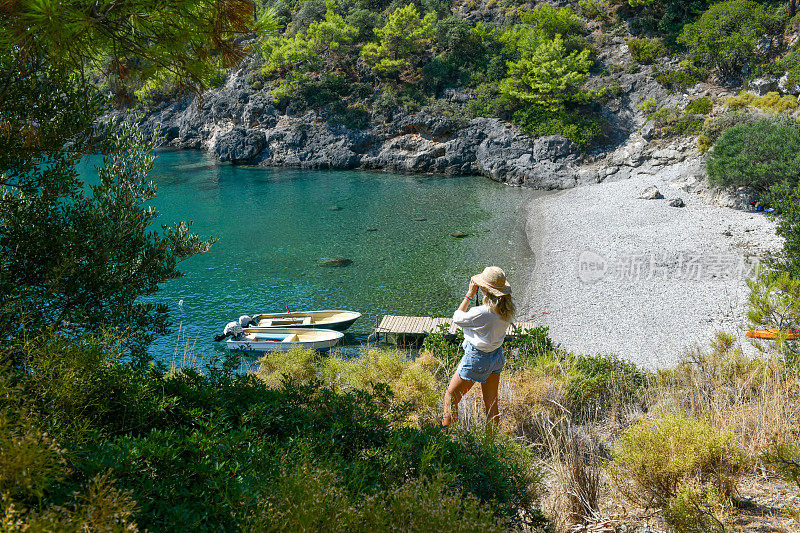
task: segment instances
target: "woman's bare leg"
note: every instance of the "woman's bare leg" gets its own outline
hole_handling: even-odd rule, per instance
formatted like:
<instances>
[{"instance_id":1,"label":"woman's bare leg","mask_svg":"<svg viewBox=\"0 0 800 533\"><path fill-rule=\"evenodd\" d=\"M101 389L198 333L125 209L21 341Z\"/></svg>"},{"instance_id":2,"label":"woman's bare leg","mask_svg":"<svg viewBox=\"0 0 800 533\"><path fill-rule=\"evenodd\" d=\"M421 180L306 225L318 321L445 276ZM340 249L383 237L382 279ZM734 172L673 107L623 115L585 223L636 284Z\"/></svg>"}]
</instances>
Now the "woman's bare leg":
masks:
<instances>
[{"instance_id":1,"label":"woman's bare leg","mask_svg":"<svg viewBox=\"0 0 800 533\"><path fill-rule=\"evenodd\" d=\"M462 379L456 371L452 377L445 395L444 400L442 426L448 426L453 422L458 420L458 412L457 408L458 404L471 388L475 382Z\"/></svg>"},{"instance_id":2,"label":"woman's bare leg","mask_svg":"<svg viewBox=\"0 0 800 533\"><path fill-rule=\"evenodd\" d=\"M481 384L481 388L486 412L487 420L496 426L499 422L498 393L500 377L500 374L492 374L487 378L486 382Z\"/></svg>"}]
</instances>

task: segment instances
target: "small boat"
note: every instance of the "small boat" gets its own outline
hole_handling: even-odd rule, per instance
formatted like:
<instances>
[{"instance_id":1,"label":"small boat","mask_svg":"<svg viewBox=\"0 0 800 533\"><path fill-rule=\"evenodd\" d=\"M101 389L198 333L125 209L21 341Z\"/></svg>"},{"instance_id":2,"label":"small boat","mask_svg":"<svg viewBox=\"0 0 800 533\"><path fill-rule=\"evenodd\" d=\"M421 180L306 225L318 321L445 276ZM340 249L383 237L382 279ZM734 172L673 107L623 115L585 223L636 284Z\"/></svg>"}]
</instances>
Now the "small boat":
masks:
<instances>
[{"instance_id":1,"label":"small boat","mask_svg":"<svg viewBox=\"0 0 800 533\"><path fill-rule=\"evenodd\" d=\"M779 333L787 340L791 340L800 339L800 330L787 330L781 331L776 328L774 329L763 329L749 330L745 333L747 337L772 340L778 339Z\"/></svg>"},{"instance_id":2,"label":"small boat","mask_svg":"<svg viewBox=\"0 0 800 533\"><path fill-rule=\"evenodd\" d=\"M283 313L261 314L254 315L250 327L263 328L319 328L343 331L350 327L357 319L361 317L361 313L342 310L322 310L318 311L296 312Z\"/></svg>"},{"instance_id":3,"label":"small boat","mask_svg":"<svg viewBox=\"0 0 800 533\"><path fill-rule=\"evenodd\" d=\"M271 329L245 328L241 334L226 341L229 350L257 351L258 352L287 351L294 347L308 348L320 351L326 351L337 344L345 336L341 332L323 329L305 329L289 328Z\"/></svg>"}]
</instances>

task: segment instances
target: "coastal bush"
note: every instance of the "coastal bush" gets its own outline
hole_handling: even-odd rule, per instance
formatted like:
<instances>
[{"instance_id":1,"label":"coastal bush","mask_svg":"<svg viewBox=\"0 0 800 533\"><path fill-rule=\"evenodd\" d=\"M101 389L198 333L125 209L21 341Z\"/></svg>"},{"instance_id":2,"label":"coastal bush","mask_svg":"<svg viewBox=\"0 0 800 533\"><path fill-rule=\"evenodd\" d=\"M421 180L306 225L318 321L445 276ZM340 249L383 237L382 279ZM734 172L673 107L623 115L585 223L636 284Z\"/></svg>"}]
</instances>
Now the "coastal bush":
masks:
<instances>
[{"instance_id":1,"label":"coastal bush","mask_svg":"<svg viewBox=\"0 0 800 533\"><path fill-rule=\"evenodd\" d=\"M682 60L679 64L677 69L664 71L656 70L653 75L657 82L666 87L671 91L682 91L691 87L704 80L708 77L708 71L695 65L694 62L687 60Z\"/></svg>"},{"instance_id":2,"label":"coastal bush","mask_svg":"<svg viewBox=\"0 0 800 533\"><path fill-rule=\"evenodd\" d=\"M739 124L725 130L714 146L707 164L708 177L711 183L722 186L750 186L763 193L776 184L783 184L791 187L797 183L800 175L800 127L793 119L778 117L761 119L751 124Z\"/></svg>"},{"instance_id":3,"label":"coastal bush","mask_svg":"<svg viewBox=\"0 0 800 533\"><path fill-rule=\"evenodd\" d=\"M696 143L698 151L702 154L706 153L713 145L713 141L705 134L702 134L698 136Z\"/></svg>"},{"instance_id":4,"label":"coastal bush","mask_svg":"<svg viewBox=\"0 0 800 533\"><path fill-rule=\"evenodd\" d=\"M711 5L696 22L686 25L676 41L686 46L695 59L705 65L716 67L724 77L738 74L744 65L756 59L755 45L763 35L770 33L774 23L764 6L752 0L727 0Z\"/></svg>"},{"instance_id":5,"label":"coastal bush","mask_svg":"<svg viewBox=\"0 0 800 533\"><path fill-rule=\"evenodd\" d=\"M637 34L641 33L662 38L667 46L672 49L677 48L676 40L686 24L695 21L706 9L710 2L706 0L629 0L622 3L617 12L618 17L627 21L632 33Z\"/></svg>"},{"instance_id":6,"label":"coastal bush","mask_svg":"<svg viewBox=\"0 0 800 533\"><path fill-rule=\"evenodd\" d=\"M800 329L800 278L794 276L788 271L771 271L763 270L754 278L747 281L750 292L748 302L749 306L747 316L751 329L777 329L781 331ZM775 341L775 349L782 357L787 367L799 369L800 341L780 338Z\"/></svg>"},{"instance_id":7,"label":"coastal bush","mask_svg":"<svg viewBox=\"0 0 800 533\"><path fill-rule=\"evenodd\" d=\"M711 494L712 489L727 500L732 493L740 461L740 454L733 443L733 435L729 432L720 432L707 421L678 414L662 413L653 418L640 421L623 432L609 468L609 472L622 493L632 501L648 507L656 506L670 508L673 504L682 507L681 502L675 500L680 494L682 498L688 497L687 487L696 484L702 488L702 494Z\"/></svg>"},{"instance_id":8,"label":"coastal bush","mask_svg":"<svg viewBox=\"0 0 800 533\"><path fill-rule=\"evenodd\" d=\"M680 486L674 498L664 512L664 520L677 533L726 533L732 531L733 522L732 515L732 508L728 498L722 495L714 486L695 483L687 483Z\"/></svg>"},{"instance_id":9,"label":"coastal bush","mask_svg":"<svg viewBox=\"0 0 800 533\"><path fill-rule=\"evenodd\" d=\"M629 51L634 60L641 64L646 65L652 64L661 57L667 55L667 51L663 44L657 39L634 39L628 43Z\"/></svg>"},{"instance_id":10,"label":"coastal bush","mask_svg":"<svg viewBox=\"0 0 800 533\"><path fill-rule=\"evenodd\" d=\"M565 377L566 393L566 406L572 414L574 420L580 421L599 420L607 417L613 412L621 416L628 409L641 404L641 395L647 385L647 374L630 362L611 355L571 355L568 359L569 371Z\"/></svg>"},{"instance_id":11,"label":"coastal bush","mask_svg":"<svg viewBox=\"0 0 800 533\"><path fill-rule=\"evenodd\" d=\"M578 4L582 15L589 19L607 23L611 21L611 3L607 0L579 0Z\"/></svg>"},{"instance_id":12,"label":"coastal bush","mask_svg":"<svg viewBox=\"0 0 800 533\"><path fill-rule=\"evenodd\" d=\"M736 110L742 109L751 106L767 112L776 113L795 110L798 106L797 98L793 95L782 96L776 92L770 92L762 96L758 96L751 92L747 91L742 91L738 95L726 99L725 104L729 109Z\"/></svg>"},{"instance_id":13,"label":"coastal bush","mask_svg":"<svg viewBox=\"0 0 800 533\"><path fill-rule=\"evenodd\" d=\"M36 468L26 493L6 492L24 513L19 519L26 524L54 509L71 507L71 494L86 494L86 480L109 476L96 488L118 503L131 502L131 519L141 528L164 530L189 527L204 530L236 529L251 522L261 503L268 501L277 480L315 475L323 486L333 479L332 497L340 486L352 503L374 498L370 513L412 512L397 494L407 490L425 500L434 497L467 499L465 506L450 509L449 521L455 516L475 517L486 523L518 519L518 511L536 514L533 504L540 478L526 450L509 439L488 433L442 433L437 427L402 427L407 407L395 405L390 388L374 383L369 390L335 391L313 380L302 385L288 377L278 387L268 387L254 376L236 374L231 366L207 369L203 374L189 368L167 374L114 362L114 351L98 349L87 356L83 351L104 345L89 339L71 348L72 340L59 337L30 346L17 354L20 365L0 368L0 385L14 383L15 395L2 397L4 417L0 426L0 442L13 442L20 452L4 453L0 462L9 483L31 468ZM10 397L31 411L31 427L47 428L50 438L34 432L28 437L8 421ZM80 411L54 398L86 399ZM59 392L84 371L88 374L70 392ZM306 472L304 456L322 469ZM447 490L436 481L447 475ZM296 501L297 506L314 505L313 501ZM100 364L92 372L90 361ZM282 527L276 523L260 527ZM113 391L130 391L121 396Z\"/></svg>"},{"instance_id":14,"label":"coastal bush","mask_svg":"<svg viewBox=\"0 0 800 533\"><path fill-rule=\"evenodd\" d=\"M434 37L435 23L437 16L435 12L429 12L422 17L412 2L403 7L399 7L392 12L384 26L373 30L379 42L368 42L361 50L361 55L376 75L401 79L408 82L418 81L420 74L419 67L426 49Z\"/></svg>"},{"instance_id":15,"label":"coastal bush","mask_svg":"<svg viewBox=\"0 0 800 533\"><path fill-rule=\"evenodd\" d=\"M739 110L735 111L728 111L722 115L714 118L709 118L705 120L702 131L704 135L708 136L712 142L717 140L722 134L726 130L736 125L747 125L752 124L762 118L757 116L753 113L746 110Z\"/></svg>"},{"instance_id":16,"label":"coastal bush","mask_svg":"<svg viewBox=\"0 0 800 533\"><path fill-rule=\"evenodd\" d=\"M513 122L523 130L534 136L560 135L572 141L581 149L585 149L601 140L606 136L604 130L606 123L601 117L589 111L573 110L562 109L554 111L537 106L530 106L517 110L513 116Z\"/></svg>"},{"instance_id":17,"label":"coastal bush","mask_svg":"<svg viewBox=\"0 0 800 533\"><path fill-rule=\"evenodd\" d=\"M713 103L710 97L701 97L690 102L685 108L684 112L691 114L707 115L711 112L713 107Z\"/></svg>"},{"instance_id":18,"label":"coastal bush","mask_svg":"<svg viewBox=\"0 0 800 533\"><path fill-rule=\"evenodd\" d=\"M780 214L776 230L777 235L784 238L782 249L772 260L773 265L777 270L790 273L795 279L800 278L800 183L792 188L791 186L774 186L771 192L772 202Z\"/></svg>"},{"instance_id":19,"label":"coastal bush","mask_svg":"<svg viewBox=\"0 0 800 533\"><path fill-rule=\"evenodd\" d=\"M369 495L359 502L350 495L332 469L314 465L306 458L300 466L284 465L271 493L258 502L257 510L244 527L244 531L325 531L336 532L363 531L391 531L399 524L414 530L425 530L435 523L438 530L459 531L465 522L487 531L502 532L508 530L508 521L494 516L473 496L454 491L448 485L449 480L444 476L431 480L411 480L400 484L387 495Z\"/></svg>"},{"instance_id":20,"label":"coastal bush","mask_svg":"<svg viewBox=\"0 0 800 533\"><path fill-rule=\"evenodd\" d=\"M686 113L676 106L665 106L648 115L648 120L653 122L656 132L661 136L667 137L681 135L694 135L700 132L705 120L703 116L698 114Z\"/></svg>"}]
</instances>

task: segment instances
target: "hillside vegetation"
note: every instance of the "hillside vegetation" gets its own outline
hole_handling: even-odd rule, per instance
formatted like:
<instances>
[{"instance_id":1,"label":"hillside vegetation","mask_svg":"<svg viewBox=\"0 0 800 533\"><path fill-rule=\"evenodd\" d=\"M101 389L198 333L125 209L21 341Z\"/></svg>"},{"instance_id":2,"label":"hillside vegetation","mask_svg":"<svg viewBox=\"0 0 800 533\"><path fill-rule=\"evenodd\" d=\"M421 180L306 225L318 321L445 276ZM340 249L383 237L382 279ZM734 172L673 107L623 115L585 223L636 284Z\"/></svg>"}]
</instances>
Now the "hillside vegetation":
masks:
<instances>
[{"instance_id":1,"label":"hillside vegetation","mask_svg":"<svg viewBox=\"0 0 800 533\"><path fill-rule=\"evenodd\" d=\"M536 135L560 132L588 150L602 141L607 105L624 96L615 82L622 73L639 73L679 93L705 83L707 95L692 93L681 106L641 101L655 138L691 135L708 154L709 178L723 185L751 186L775 207L784 247L752 281L747 327L800 329L800 193L797 151L798 20L793 2L638 0L582 0L561 6L495 0L401 2L290 0L254 5L248 1L0 2L0 447L0 531L330 531L457 530L630 531L634 526L688 532L797 528L800 450L800 343L783 335L750 358L724 333L710 346L686 354L675 368L649 372L612 355L586 356L555 344L541 328L505 344L508 361L501 391L501 427L486 427L476 392L464 400L460 427L452 432L438 426L442 392L461 354L458 340L432 331L418 357L392 350L366 350L356 359L297 351L263 357L252 373L240 373L235 355L200 367L167 368L150 357L147 347L170 327L168 308L151 302L161 283L181 276L178 263L212 247L184 222L157 227L150 173L157 140L143 134L136 121L99 120L121 103L151 102L222 83L225 72L255 50L262 60L248 76L253 91L270 91L287 112L313 111L350 129L385 120L397 110L506 118ZM103 154L99 184L86 188L76 166L86 152ZM791 496L756 501L754 487ZM624 62L610 60L607 51L627 44Z\"/></svg>"}]
</instances>

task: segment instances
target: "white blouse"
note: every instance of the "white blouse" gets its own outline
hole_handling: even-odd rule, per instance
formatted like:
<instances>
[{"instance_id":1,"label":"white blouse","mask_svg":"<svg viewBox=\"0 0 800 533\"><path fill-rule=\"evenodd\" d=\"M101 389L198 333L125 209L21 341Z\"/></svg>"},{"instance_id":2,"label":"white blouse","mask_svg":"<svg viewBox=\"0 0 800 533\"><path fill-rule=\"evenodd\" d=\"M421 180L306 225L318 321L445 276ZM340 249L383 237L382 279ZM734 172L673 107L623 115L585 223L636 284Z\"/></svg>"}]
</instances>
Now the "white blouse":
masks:
<instances>
[{"instance_id":1,"label":"white blouse","mask_svg":"<svg viewBox=\"0 0 800 533\"><path fill-rule=\"evenodd\" d=\"M472 308L465 312L456 310L453 316L453 323L463 329L465 339L477 349L484 352L491 352L502 346L506 331L510 324L492 311L485 305L479 305Z\"/></svg>"}]
</instances>

